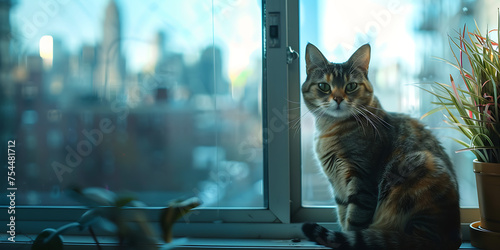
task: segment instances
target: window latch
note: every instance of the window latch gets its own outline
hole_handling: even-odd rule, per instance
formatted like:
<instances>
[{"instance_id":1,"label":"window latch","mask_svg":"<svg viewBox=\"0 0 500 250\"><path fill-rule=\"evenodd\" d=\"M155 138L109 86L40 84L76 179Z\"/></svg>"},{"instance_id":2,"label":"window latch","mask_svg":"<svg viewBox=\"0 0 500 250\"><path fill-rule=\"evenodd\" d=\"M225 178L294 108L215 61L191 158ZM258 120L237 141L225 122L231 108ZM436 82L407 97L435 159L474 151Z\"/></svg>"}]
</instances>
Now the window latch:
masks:
<instances>
[{"instance_id":1,"label":"window latch","mask_svg":"<svg viewBox=\"0 0 500 250\"><path fill-rule=\"evenodd\" d=\"M288 46L287 53L287 64L290 64L295 60L299 58L299 53L291 48L291 46Z\"/></svg>"}]
</instances>

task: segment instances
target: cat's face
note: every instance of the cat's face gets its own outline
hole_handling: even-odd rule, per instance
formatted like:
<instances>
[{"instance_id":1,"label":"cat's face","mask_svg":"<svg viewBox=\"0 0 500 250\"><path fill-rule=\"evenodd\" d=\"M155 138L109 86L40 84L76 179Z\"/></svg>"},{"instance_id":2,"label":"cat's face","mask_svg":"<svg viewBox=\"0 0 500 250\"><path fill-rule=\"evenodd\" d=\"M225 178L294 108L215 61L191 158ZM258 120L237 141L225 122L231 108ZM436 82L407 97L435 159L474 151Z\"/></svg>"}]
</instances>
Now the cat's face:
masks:
<instances>
[{"instance_id":1,"label":"cat's face","mask_svg":"<svg viewBox=\"0 0 500 250\"><path fill-rule=\"evenodd\" d=\"M302 87L302 91L305 102L310 111L317 117L328 116L334 118L345 118L355 116L361 112L373 102L373 88L367 77L370 57L370 46L367 44L359 48L350 58L346 63L330 63L314 45L308 44L306 50L306 60L307 78Z\"/></svg>"}]
</instances>

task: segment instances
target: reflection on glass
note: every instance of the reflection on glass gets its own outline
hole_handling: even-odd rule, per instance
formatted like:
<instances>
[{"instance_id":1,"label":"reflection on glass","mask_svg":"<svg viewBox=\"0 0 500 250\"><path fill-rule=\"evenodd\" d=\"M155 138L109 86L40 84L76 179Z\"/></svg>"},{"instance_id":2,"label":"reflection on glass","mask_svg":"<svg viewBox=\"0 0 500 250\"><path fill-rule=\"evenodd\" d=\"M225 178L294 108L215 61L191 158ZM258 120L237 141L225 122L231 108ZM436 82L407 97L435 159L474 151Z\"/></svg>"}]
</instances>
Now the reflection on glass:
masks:
<instances>
[{"instance_id":1,"label":"reflection on glass","mask_svg":"<svg viewBox=\"0 0 500 250\"><path fill-rule=\"evenodd\" d=\"M17 139L17 186L24 191L15 202L19 205L77 205L65 195L65 190L72 186L86 187L93 186L103 187L117 192L129 190L150 206L163 206L171 199L199 196L207 207L264 207L262 190L263 176L261 90L262 45L261 32L261 1L252 0L228 1L164 1L160 0L132 1L97 0L87 1L7 1L0 3L0 33L0 72L2 111L1 140Z\"/></svg>"},{"instance_id":2,"label":"reflection on glass","mask_svg":"<svg viewBox=\"0 0 500 250\"><path fill-rule=\"evenodd\" d=\"M457 72L444 63L433 58L436 57L452 59L448 44L448 35L455 36L457 30L467 23L468 27L475 27L474 18L485 31L487 23L496 23L496 6L486 1L455 1L451 0L427 1L388 1L372 0L350 1L318 0L320 1L300 1L300 29L301 55L305 53L305 43L310 42L318 46L327 58L339 62L345 61L362 44L371 43L372 49L369 77L374 86L375 93L385 110L408 113L417 119L434 107L430 104L433 98L413 85L435 81L447 83L450 75ZM331 193L329 184L317 164L312 151L314 124L313 116L307 113L307 108L302 106L302 174L303 178L302 201L305 206L314 206L335 205ZM455 166L459 180L462 206L477 206L476 188L471 163L474 155L465 153L458 154L454 153L460 146L447 137L458 137L449 129L436 129L446 127L441 116L436 115L422 119L442 141ZM302 59L301 66L302 83L305 79L305 63Z\"/></svg>"}]
</instances>

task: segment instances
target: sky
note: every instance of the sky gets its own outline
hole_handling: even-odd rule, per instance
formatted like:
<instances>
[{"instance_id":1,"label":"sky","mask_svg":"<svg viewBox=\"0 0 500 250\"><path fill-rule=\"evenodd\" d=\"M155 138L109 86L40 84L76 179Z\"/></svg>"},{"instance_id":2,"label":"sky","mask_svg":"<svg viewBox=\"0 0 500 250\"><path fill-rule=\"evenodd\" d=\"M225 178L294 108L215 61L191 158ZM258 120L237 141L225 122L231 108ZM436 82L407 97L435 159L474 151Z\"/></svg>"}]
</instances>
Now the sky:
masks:
<instances>
[{"instance_id":1,"label":"sky","mask_svg":"<svg viewBox=\"0 0 500 250\"><path fill-rule=\"evenodd\" d=\"M218 0L214 1L198 0L169 1L161 0L116 0L120 12L122 24L122 35L124 39L122 46L127 59L127 65L131 71L139 71L150 59L151 45L157 32L162 30L167 36L167 50L184 54L187 62L194 62L198 57L201 50L213 44L226 48L224 56L231 71L241 71L250 63L248 59L261 50L261 14L260 1L254 0ZM37 53L39 39L46 34L63 41L63 46L72 53L77 53L83 44L94 45L101 40L105 9L110 0L18 0L11 13L11 20L15 31L14 36L18 38L18 47L22 52Z\"/></svg>"}]
</instances>

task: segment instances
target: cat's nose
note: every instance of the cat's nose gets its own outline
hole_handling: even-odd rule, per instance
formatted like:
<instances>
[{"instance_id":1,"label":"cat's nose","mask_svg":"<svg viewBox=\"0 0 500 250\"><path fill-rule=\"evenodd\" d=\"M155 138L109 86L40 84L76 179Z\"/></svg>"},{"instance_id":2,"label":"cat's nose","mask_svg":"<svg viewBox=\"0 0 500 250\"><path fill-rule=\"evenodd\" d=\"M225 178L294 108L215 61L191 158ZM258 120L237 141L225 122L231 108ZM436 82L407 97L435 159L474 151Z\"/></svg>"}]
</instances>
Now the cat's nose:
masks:
<instances>
[{"instance_id":1,"label":"cat's nose","mask_svg":"<svg viewBox=\"0 0 500 250\"><path fill-rule=\"evenodd\" d=\"M333 98L337 103L339 106L340 104L344 99L344 98L340 96L336 96Z\"/></svg>"}]
</instances>

